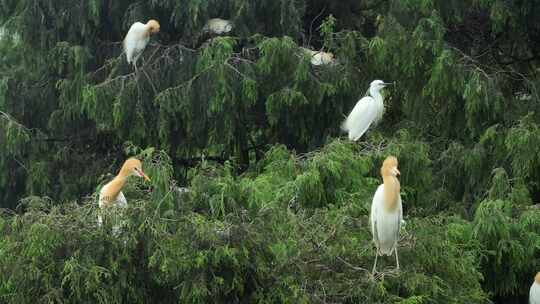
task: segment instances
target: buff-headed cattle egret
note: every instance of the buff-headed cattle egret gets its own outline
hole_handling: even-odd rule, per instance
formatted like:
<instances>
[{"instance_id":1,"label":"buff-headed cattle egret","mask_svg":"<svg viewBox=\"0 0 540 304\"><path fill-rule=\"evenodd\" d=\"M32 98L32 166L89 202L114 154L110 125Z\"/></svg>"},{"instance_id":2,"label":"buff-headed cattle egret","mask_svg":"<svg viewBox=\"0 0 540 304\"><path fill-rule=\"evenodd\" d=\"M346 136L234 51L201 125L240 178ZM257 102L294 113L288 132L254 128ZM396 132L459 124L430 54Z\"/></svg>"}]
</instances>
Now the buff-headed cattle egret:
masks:
<instances>
[{"instance_id":1,"label":"buff-headed cattle egret","mask_svg":"<svg viewBox=\"0 0 540 304\"><path fill-rule=\"evenodd\" d=\"M325 65L331 65L335 63L336 62L333 53L330 52L316 51L305 48L301 48L304 53L309 56L311 64L316 66Z\"/></svg>"},{"instance_id":2,"label":"buff-headed cattle egret","mask_svg":"<svg viewBox=\"0 0 540 304\"><path fill-rule=\"evenodd\" d=\"M134 65L136 71L137 69L137 61L143 52L147 45L150 39L150 35L158 33L160 29L160 24L155 20L150 20L145 24L140 22L136 22L132 24L126 36L123 41L124 50L126 54L127 62Z\"/></svg>"},{"instance_id":3,"label":"buff-headed cattle egret","mask_svg":"<svg viewBox=\"0 0 540 304\"><path fill-rule=\"evenodd\" d=\"M130 176L137 176L143 178L148 181L151 179L142 171L142 164L140 160L133 158L131 158L125 161L119 172L113 180L103 186L99 194L99 207L103 210L109 207L118 207L123 208L127 207L127 201L121 190ZM98 215L98 224L102 225L102 217ZM119 228L115 227L115 231Z\"/></svg>"},{"instance_id":4,"label":"buff-headed cattle egret","mask_svg":"<svg viewBox=\"0 0 540 304\"><path fill-rule=\"evenodd\" d=\"M213 19L209 19L203 28L203 32L208 32L212 34L219 35L226 34L232 31L233 25L233 23L229 20L222 19L218 18L211 18Z\"/></svg>"},{"instance_id":5,"label":"buff-headed cattle egret","mask_svg":"<svg viewBox=\"0 0 540 304\"><path fill-rule=\"evenodd\" d=\"M529 304L540 304L540 272L538 272L535 277L534 281L530 289L529 298Z\"/></svg>"},{"instance_id":6,"label":"buff-headed cattle egret","mask_svg":"<svg viewBox=\"0 0 540 304\"><path fill-rule=\"evenodd\" d=\"M382 118L384 110L383 97L380 92L385 86L393 84L391 83L386 83L381 80L375 80L371 82L369 90L369 95L362 98L358 101L351 112L342 124L341 128L348 133L349 140L357 141L367 130L372 124L376 124Z\"/></svg>"},{"instance_id":7,"label":"buff-headed cattle egret","mask_svg":"<svg viewBox=\"0 0 540 304\"><path fill-rule=\"evenodd\" d=\"M402 212L402 203L400 193L400 183L397 177L400 173L398 169L398 163L397 158L393 156L389 156L384 161L380 170L383 180L383 184L378 186L372 201L370 218L371 230L374 242L377 250L372 272L375 273L378 255L391 255L394 251L396 262L396 269L399 269L399 264L397 248L398 239L403 216Z\"/></svg>"}]
</instances>

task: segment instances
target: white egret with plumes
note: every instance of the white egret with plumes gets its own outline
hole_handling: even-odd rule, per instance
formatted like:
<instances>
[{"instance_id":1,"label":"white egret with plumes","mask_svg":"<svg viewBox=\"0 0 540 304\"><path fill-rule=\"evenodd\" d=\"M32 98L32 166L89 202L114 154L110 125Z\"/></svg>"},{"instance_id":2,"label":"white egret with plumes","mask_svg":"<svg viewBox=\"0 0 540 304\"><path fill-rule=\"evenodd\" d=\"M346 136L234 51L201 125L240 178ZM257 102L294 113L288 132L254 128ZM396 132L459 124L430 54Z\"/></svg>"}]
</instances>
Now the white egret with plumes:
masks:
<instances>
[{"instance_id":1,"label":"white egret with plumes","mask_svg":"<svg viewBox=\"0 0 540 304\"><path fill-rule=\"evenodd\" d=\"M383 97L379 91L388 85L392 85L394 83L386 83L381 80L375 80L371 82L369 90L369 95L362 98L358 101L351 112L341 126L342 130L346 131L350 140L355 141L359 139L368 129L372 125L378 123L382 118L384 111Z\"/></svg>"}]
</instances>

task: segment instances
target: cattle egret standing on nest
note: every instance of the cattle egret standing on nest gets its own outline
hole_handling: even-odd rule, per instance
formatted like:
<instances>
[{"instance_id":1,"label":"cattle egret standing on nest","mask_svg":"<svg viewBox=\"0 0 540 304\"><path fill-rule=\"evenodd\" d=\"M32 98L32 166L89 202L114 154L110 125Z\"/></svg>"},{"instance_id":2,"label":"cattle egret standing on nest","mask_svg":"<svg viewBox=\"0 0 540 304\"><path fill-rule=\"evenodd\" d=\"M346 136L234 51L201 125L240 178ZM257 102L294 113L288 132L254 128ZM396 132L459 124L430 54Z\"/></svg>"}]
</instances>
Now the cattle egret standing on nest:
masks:
<instances>
[{"instance_id":1,"label":"cattle egret standing on nest","mask_svg":"<svg viewBox=\"0 0 540 304\"><path fill-rule=\"evenodd\" d=\"M400 227L403 216L402 213L402 203L400 193L400 183L397 177L400 173L398 169L398 162L396 157L389 156L384 161L380 171L383 178L383 184L378 187L373 198L370 217L371 229L375 245L377 250L372 272L375 273L378 255L390 255L395 251L396 265L396 269L399 269L399 264L397 248L397 244L399 237Z\"/></svg>"},{"instance_id":2,"label":"cattle egret standing on nest","mask_svg":"<svg viewBox=\"0 0 540 304\"><path fill-rule=\"evenodd\" d=\"M121 190L126 182L128 177L133 175L144 178L145 180L150 181L150 177L146 176L142 169L142 165L140 160L133 158L131 158L125 161L117 176L110 182L103 186L99 194L99 206L102 210L109 207L118 207L123 208L127 207L127 201ZM102 217L98 215L98 224L102 225ZM116 226L114 230L119 230Z\"/></svg>"},{"instance_id":3,"label":"cattle egret standing on nest","mask_svg":"<svg viewBox=\"0 0 540 304\"><path fill-rule=\"evenodd\" d=\"M540 304L540 272L538 272L535 277L535 279L530 289L529 298L529 303L532 304Z\"/></svg>"},{"instance_id":4,"label":"cattle egret standing on nest","mask_svg":"<svg viewBox=\"0 0 540 304\"><path fill-rule=\"evenodd\" d=\"M341 126L342 130L346 131L350 140L357 141L367 130L371 124L375 124L382 119L384 109L383 98L379 91L385 87L393 83L385 83L381 80L375 80L370 84L369 95L362 98L358 101L353 109Z\"/></svg>"},{"instance_id":5,"label":"cattle egret standing on nest","mask_svg":"<svg viewBox=\"0 0 540 304\"><path fill-rule=\"evenodd\" d=\"M220 35L229 33L232 29L233 25L231 21L218 18L212 18L214 19L209 19L203 29L204 32L209 32L213 34Z\"/></svg>"},{"instance_id":6,"label":"cattle egret standing on nest","mask_svg":"<svg viewBox=\"0 0 540 304\"><path fill-rule=\"evenodd\" d=\"M140 22L136 22L132 24L123 42L124 51L125 51L128 63L133 63L136 72L137 70L137 61L143 52L149 41L150 35L158 33L160 29L160 24L155 20L150 20L145 24Z\"/></svg>"},{"instance_id":7,"label":"cattle egret standing on nest","mask_svg":"<svg viewBox=\"0 0 540 304\"><path fill-rule=\"evenodd\" d=\"M310 60L311 64L317 66L334 64L335 62L334 56L333 53L329 52L315 51L305 48L301 48L310 58Z\"/></svg>"}]
</instances>

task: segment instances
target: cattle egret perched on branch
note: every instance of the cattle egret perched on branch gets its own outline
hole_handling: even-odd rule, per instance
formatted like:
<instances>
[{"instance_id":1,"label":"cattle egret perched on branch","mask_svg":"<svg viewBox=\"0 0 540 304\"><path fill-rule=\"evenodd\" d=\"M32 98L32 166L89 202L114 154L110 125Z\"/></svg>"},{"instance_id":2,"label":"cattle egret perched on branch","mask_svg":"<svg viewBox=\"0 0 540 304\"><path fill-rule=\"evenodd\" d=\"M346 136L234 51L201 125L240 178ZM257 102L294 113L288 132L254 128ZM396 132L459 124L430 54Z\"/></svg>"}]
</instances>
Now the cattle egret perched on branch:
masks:
<instances>
[{"instance_id":1,"label":"cattle egret perched on branch","mask_svg":"<svg viewBox=\"0 0 540 304\"><path fill-rule=\"evenodd\" d=\"M540 272L538 272L535 277L535 279L530 289L529 298L529 304L540 304Z\"/></svg>"},{"instance_id":2,"label":"cattle egret perched on branch","mask_svg":"<svg viewBox=\"0 0 540 304\"><path fill-rule=\"evenodd\" d=\"M367 130L371 124L376 124L382 118L384 110L383 98L379 91L387 85L391 85L393 83L385 83L381 80L375 80L370 84L369 95L362 98L358 101L353 109L346 119L342 124L341 128L348 133L349 140L357 141Z\"/></svg>"},{"instance_id":3,"label":"cattle egret perched on branch","mask_svg":"<svg viewBox=\"0 0 540 304\"><path fill-rule=\"evenodd\" d=\"M143 171L141 161L135 158L131 158L125 161L117 176L110 182L103 186L99 194L99 206L102 210L108 207L114 206L123 208L127 207L127 200L121 190L125 183L128 177L133 175L144 178L145 180L150 181L150 179ZM98 224L102 225L102 217L98 215Z\"/></svg>"},{"instance_id":4,"label":"cattle egret perched on branch","mask_svg":"<svg viewBox=\"0 0 540 304\"><path fill-rule=\"evenodd\" d=\"M203 28L203 31L218 35L226 34L228 33L232 30L233 26L232 22L230 20L226 20L218 18L212 18L214 19L209 19Z\"/></svg>"},{"instance_id":5,"label":"cattle egret perched on branch","mask_svg":"<svg viewBox=\"0 0 540 304\"><path fill-rule=\"evenodd\" d=\"M305 48L301 48L309 57L310 55L310 60L311 64L316 66L333 64L335 63L334 54L329 52L315 51Z\"/></svg>"},{"instance_id":6,"label":"cattle egret perched on branch","mask_svg":"<svg viewBox=\"0 0 540 304\"><path fill-rule=\"evenodd\" d=\"M399 269L399 264L397 248L397 244L399 237L400 227L403 216L402 213L402 203L400 193L400 183L397 177L400 173L398 169L398 162L396 157L388 156L384 161L380 171L383 178L383 184L378 187L373 198L370 217L371 229L375 245L377 250L372 272L375 273L378 255L390 255L395 251L396 265L396 269Z\"/></svg>"},{"instance_id":7,"label":"cattle egret perched on branch","mask_svg":"<svg viewBox=\"0 0 540 304\"><path fill-rule=\"evenodd\" d=\"M155 20L150 20L145 24L140 22L136 22L132 24L123 42L124 51L125 51L128 63L133 63L133 64L137 72L137 61L143 52L149 41L150 35L158 33L160 29L160 24Z\"/></svg>"}]
</instances>

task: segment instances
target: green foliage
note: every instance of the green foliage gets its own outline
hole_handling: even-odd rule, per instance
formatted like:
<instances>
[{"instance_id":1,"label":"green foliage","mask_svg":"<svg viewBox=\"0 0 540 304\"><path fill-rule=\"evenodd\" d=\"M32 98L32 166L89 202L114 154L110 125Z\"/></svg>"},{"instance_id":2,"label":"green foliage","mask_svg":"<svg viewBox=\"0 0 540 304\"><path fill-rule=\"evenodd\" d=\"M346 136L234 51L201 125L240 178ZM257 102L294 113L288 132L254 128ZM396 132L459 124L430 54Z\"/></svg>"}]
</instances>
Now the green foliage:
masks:
<instances>
[{"instance_id":1,"label":"green foliage","mask_svg":"<svg viewBox=\"0 0 540 304\"><path fill-rule=\"evenodd\" d=\"M235 178L230 167L205 165L199 168L188 193L184 195L171 194L170 204L163 204L164 195L155 195L132 183L126 191L130 198L129 206L124 212L120 234L111 234L113 211L105 213L105 226L97 227L95 199L82 204L55 204L47 199L31 197L23 201L26 210L24 214L6 214L0 218L0 228L4 236L0 244L0 295L5 303L55 302L78 303L82 302L109 303L135 302L182 303L225 303L245 301L267 303L357 302L372 303L414 302L419 300L423 303L486 303L487 296L480 287L481 274L475 270L482 245L474 237L472 224L457 217L414 218L408 221L401 240L400 255L403 268L399 275L386 270L384 280L374 280L368 271L373 261L374 250L368 226L368 207L371 197L368 193L377 186L366 176L368 156L358 158L351 144L336 141L331 143L322 151L299 157L279 145L268 152L256 170ZM325 172L326 194L342 198L341 203L318 208L314 205L299 207L294 202L299 193L286 191L289 187L300 190L298 178L308 172ZM174 187L169 175L170 162L161 152L127 147L147 162L156 193L164 183ZM336 165L346 167L343 176L329 174ZM394 260L380 258L380 267L391 266ZM266 195L274 189L283 192L278 195ZM522 230L530 231L534 220Z\"/></svg>"},{"instance_id":2,"label":"green foliage","mask_svg":"<svg viewBox=\"0 0 540 304\"><path fill-rule=\"evenodd\" d=\"M519 125L509 130L509 134L505 142L506 147L513 156L511 164L514 173L516 177L528 180L535 180L535 177L540 177L538 174L538 170L534 170L540 165L540 129L536 123L532 119L532 115L526 115L519 123Z\"/></svg>"},{"instance_id":3,"label":"green foliage","mask_svg":"<svg viewBox=\"0 0 540 304\"><path fill-rule=\"evenodd\" d=\"M481 258L483 272L485 276L485 284L491 290L502 295L514 293L518 291L525 293L528 288L524 288L532 277L532 272L539 267L538 252L540 241L539 211L522 211L514 210L510 201L500 200L482 202L476 212L474 224L474 230L475 238L483 244L485 252Z\"/></svg>"}]
</instances>

